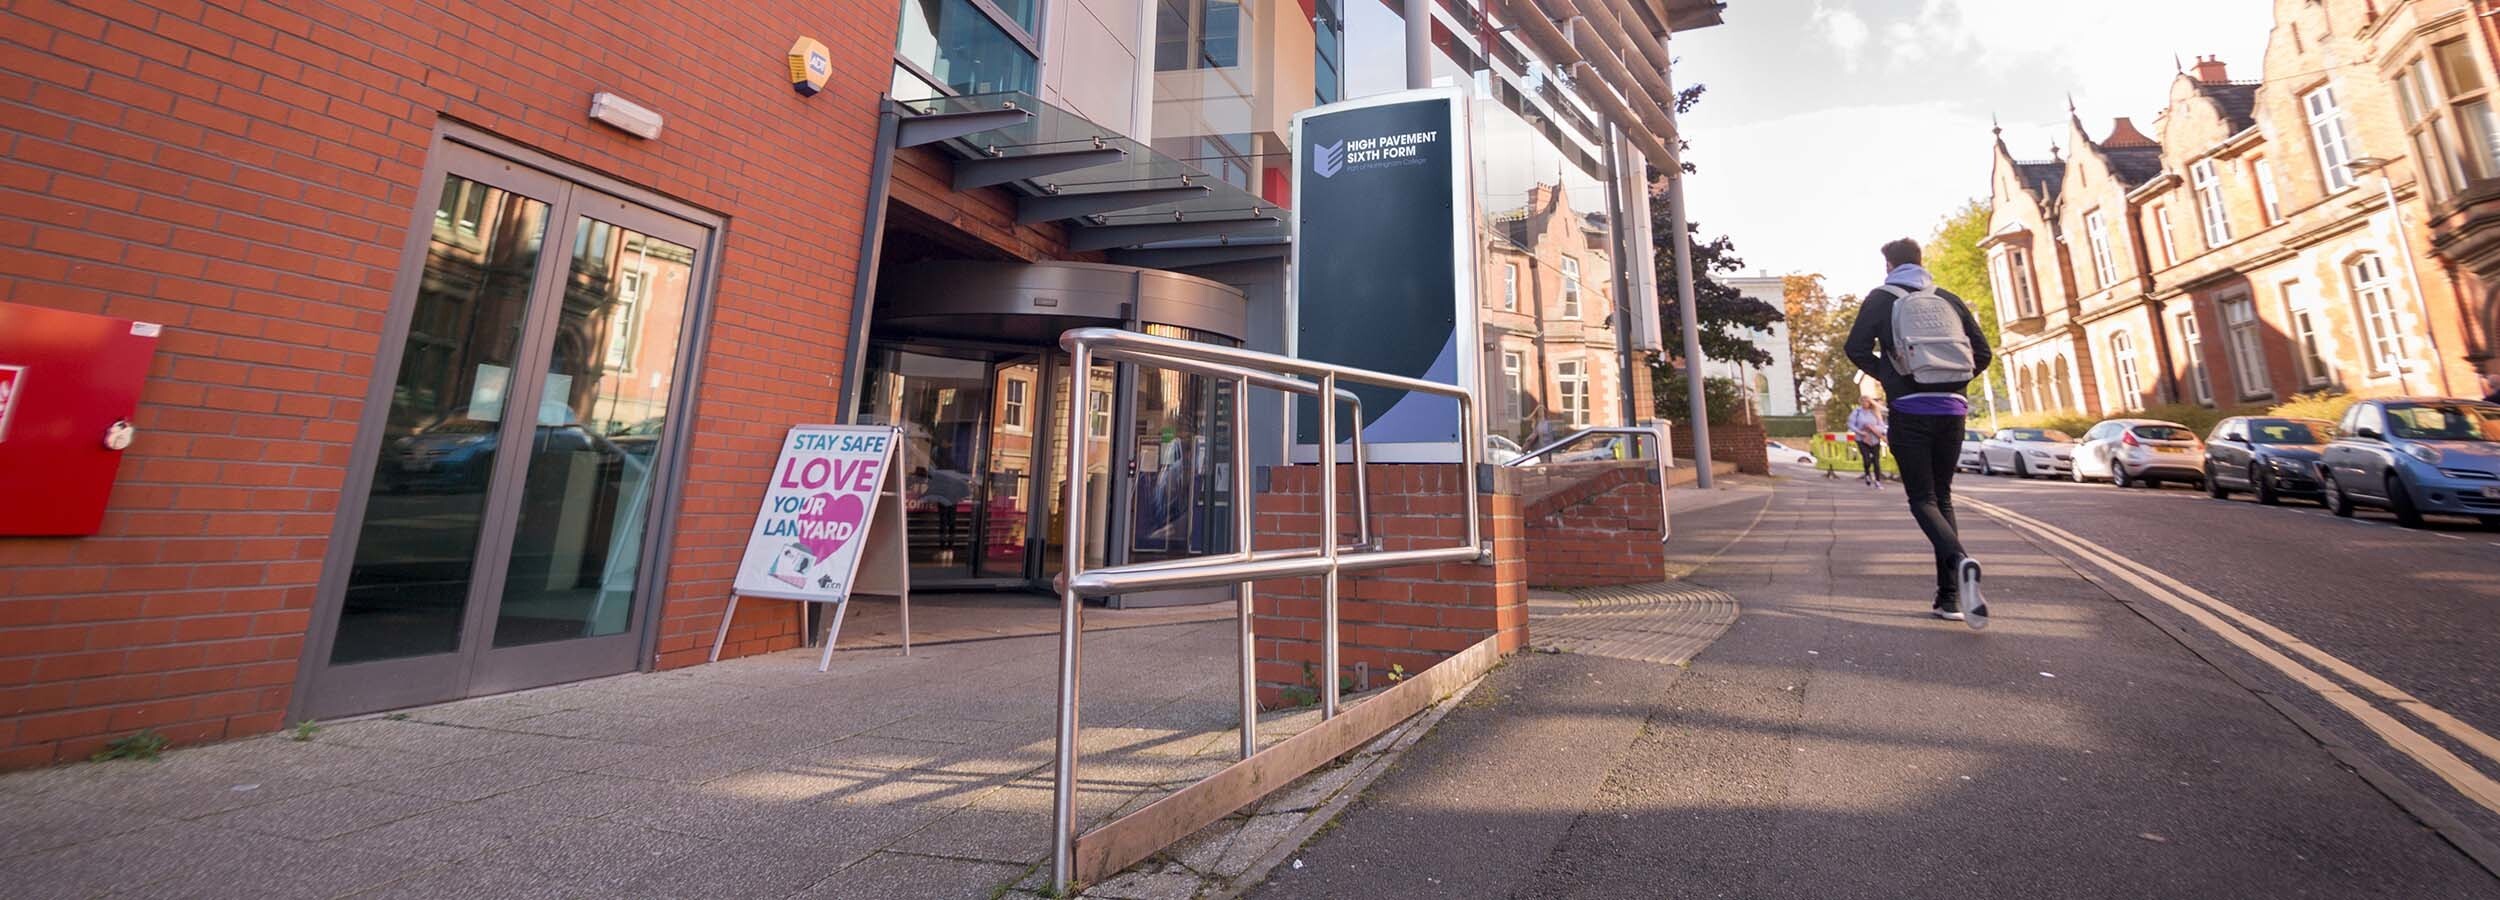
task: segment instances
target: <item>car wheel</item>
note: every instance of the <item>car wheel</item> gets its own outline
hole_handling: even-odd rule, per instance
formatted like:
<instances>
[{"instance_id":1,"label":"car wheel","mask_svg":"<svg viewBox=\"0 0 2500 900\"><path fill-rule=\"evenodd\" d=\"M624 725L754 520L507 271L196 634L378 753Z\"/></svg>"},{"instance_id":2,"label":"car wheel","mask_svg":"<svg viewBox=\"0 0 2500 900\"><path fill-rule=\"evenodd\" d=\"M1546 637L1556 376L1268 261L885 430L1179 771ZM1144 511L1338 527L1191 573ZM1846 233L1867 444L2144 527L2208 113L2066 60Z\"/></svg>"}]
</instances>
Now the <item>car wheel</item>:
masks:
<instances>
[{"instance_id":1,"label":"car wheel","mask_svg":"<svg viewBox=\"0 0 2500 900\"><path fill-rule=\"evenodd\" d=\"M2330 469L2322 467L2319 475L2321 482L2321 503L2336 516L2350 518L2354 513L2354 508L2350 497L2343 490Z\"/></svg>"},{"instance_id":2,"label":"car wheel","mask_svg":"<svg viewBox=\"0 0 2500 900\"><path fill-rule=\"evenodd\" d=\"M2387 494L2389 509L2393 512L2399 523L2409 528L2420 528L2424 523L2422 517L2401 477L2391 471L2386 477L2385 487Z\"/></svg>"},{"instance_id":3,"label":"car wheel","mask_svg":"<svg viewBox=\"0 0 2500 900\"><path fill-rule=\"evenodd\" d=\"M2500 530L2500 515L2484 515L2479 517L2480 523L2486 530Z\"/></svg>"},{"instance_id":4,"label":"car wheel","mask_svg":"<svg viewBox=\"0 0 2500 900\"><path fill-rule=\"evenodd\" d=\"M1990 477L1995 477L2000 474L1994 465L1992 459L1987 456L1983 453L1981 459L1981 467L1980 471L1982 475Z\"/></svg>"},{"instance_id":5,"label":"car wheel","mask_svg":"<svg viewBox=\"0 0 2500 900\"><path fill-rule=\"evenodd\" d=\"M2270 479L2256 464L2252 463L2247 474L2248 480L2254 491L2257 501L2264 505L2278 505L2281 499Z\"/></svg>"},{"instance_id":6,"label":"car wheel","mask_svg":"<svg viewBox=\"0 0 2500 900\"><path fill-rule=\"evenodd\" d=\"M2232 492L2225 488L2216 476L2210 464L2208 464L2203 477L2203 484L2210 498L2221 500L2228 500Z\"/></svg>"},{"instance_id":7,"label":"car wheel","mask_svg":"<svg viewBox=\"0 0 2500 900\"><path fill-rule=\"evenodd\" d=\"M2017 456L2014 462L2014 477L2021 479L2029 479L2033 477L2031 472L2028 469L2027 462L2023 457Z\"/></svg>"},{"instance_id":8,"label":"car wheel","mask_svg":"<svg viewBox=\"0 0 2500 900\"><path fill-rule=\"evenodd\" d=\"M2131 478L2123 467L2112 462L2111 471L2111 483L2115 486L2123 489L2136 487L2137 483Z\"/></svg>"}]
</instances>

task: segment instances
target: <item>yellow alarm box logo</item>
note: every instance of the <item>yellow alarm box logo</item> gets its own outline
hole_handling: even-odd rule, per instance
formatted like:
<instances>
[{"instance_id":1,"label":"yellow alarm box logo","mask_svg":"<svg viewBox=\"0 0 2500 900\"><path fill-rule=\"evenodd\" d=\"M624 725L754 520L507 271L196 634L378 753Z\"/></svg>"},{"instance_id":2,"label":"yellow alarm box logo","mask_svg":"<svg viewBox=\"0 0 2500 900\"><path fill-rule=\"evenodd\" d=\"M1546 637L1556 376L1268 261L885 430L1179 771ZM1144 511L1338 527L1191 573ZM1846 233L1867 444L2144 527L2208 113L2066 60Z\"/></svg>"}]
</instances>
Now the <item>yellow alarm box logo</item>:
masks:
<instances>
[{"instance_id":1,"label":"yellow alarm box logo","mask_svg":"<svg viewBox=\"0 0 2500 900\"><path fill-rule=\"evenodd\" d=\"M812 96L824 88L830 78L830 54L824 44L812 38L801 37L794 44L788 54L788 65L793 87L801 96Z\"/></svg>"}]
</instances>

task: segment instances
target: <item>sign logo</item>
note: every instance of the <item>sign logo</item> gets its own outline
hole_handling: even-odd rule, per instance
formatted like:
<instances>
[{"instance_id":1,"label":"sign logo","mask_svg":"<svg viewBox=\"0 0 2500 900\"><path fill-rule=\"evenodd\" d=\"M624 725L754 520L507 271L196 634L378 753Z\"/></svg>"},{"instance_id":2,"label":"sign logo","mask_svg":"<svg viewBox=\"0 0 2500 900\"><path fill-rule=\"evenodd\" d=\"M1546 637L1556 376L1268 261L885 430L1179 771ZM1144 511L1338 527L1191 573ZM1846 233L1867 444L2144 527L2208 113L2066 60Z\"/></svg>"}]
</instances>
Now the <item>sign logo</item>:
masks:
<instances>
[{"instance_id":1,"label":"sign logo","mask_svg":"<svg viewBox=\"0 0 2500 900\"><path fill-rule=\"evenodd\" d=\"M1312 149L1314 173L1323 178L1331 178L1343 168L1345 141L1341 140L1331 145L1313 144Z\"/></svg>"}]
</instances>

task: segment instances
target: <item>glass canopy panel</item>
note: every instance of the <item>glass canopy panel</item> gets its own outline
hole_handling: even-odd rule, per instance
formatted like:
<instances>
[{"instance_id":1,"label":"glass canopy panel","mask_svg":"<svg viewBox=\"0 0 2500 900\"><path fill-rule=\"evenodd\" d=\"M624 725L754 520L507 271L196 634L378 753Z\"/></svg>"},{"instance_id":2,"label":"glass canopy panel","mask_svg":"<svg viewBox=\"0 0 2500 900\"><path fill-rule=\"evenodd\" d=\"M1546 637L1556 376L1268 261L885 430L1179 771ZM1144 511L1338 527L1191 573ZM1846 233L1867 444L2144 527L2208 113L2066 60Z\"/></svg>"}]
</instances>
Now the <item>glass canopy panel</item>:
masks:
<instances>
[{"instance_id":1,"label":"glass canopy panel","mask_svg":"<svg viewBox=\"0 0 2500 900\"><path fill-rule=\"evenodd\" d=\"M1007 188L1031 196L1069 196L1160 188L1204 187L1206 192L1183 200L1169 200L1095 215L1081 222L1085 225L1115 225L1194 222L1282 220L1282 211L1262 198L1213 177L1204 170L1160 152L1131 137L1020 91L936 97L897 103L910 114L971 113L1015 109L1030 113L1020 121L959 137L946 143L964 159L1005 158L1103 148L1122 150L1121 158L1079 169L1034 177L1009 184ZM1282 240L1281 225L1271 234L1264 230L1250 242Z\"/></svg>"}]
</instances>

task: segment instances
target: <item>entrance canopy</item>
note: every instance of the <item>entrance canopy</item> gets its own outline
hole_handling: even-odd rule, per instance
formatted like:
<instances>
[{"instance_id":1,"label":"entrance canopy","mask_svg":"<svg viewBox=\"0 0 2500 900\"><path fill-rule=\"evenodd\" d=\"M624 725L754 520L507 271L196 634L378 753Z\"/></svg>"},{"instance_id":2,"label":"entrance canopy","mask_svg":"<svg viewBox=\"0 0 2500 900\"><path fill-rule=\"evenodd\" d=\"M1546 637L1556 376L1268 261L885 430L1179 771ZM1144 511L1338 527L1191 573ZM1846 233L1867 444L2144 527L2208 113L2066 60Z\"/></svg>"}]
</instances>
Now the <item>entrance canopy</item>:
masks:
<instances>
[{"instance_id":1,"label":"entrance canopy","mask_svg":"<svg viewBox=\"0 0 2500 900\"><path fill-rule=\"evenodd\" d=\"M1288 228L1281 210L1261 197L1109 128L1023 93L1008 92L894 102L901 117L896 147L938 147L954 158L954 190L996 187L1017 195L1019 224L1059 221L1070 227L1070 251L1111 251L1122 263L1175 265L1283 256Z\"/></svg>"}]
</instances>

